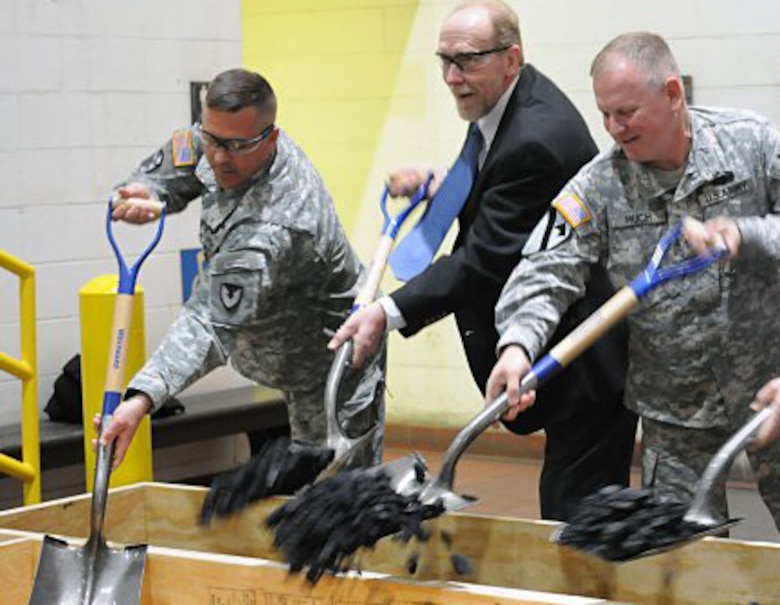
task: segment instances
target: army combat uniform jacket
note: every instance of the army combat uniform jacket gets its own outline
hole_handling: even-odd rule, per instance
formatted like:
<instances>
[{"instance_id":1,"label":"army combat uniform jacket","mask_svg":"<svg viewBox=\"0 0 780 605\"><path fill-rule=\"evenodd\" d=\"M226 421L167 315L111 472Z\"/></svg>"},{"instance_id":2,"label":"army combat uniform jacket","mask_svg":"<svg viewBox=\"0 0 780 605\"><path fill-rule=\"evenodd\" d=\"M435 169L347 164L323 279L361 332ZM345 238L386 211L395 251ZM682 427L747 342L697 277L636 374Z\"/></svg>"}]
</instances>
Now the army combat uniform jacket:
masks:
<instances>
[{"instance_id":1,"label":"army combat uniform jacket","mask_svg":"<svg viewBox=\"0 0 780 605\"><path fill-rule=\"evenodd\" d=\"M653 291L629 318L630 333L626 404L645 418L678 426L700 428L738 426L749 412L748 405L761 385L780 372L780 181L780 131L765 119L747 112L691 108L692 147L684 170L669 187L668 176L628 160L618 146L596 157L568 183L553 204L557 212L538 226L529 243L529 256L519 264L508 281L497 306L499 348L519 343L533 358L539 354L565 309L584 292L591 265L602 264L616 288L626 285L643 269L660 237L685 214L703 221L721 215L734 218L743 238L738 258L712 265L702 273L669 282ZM691 252L682 244L670 251L668 263L679 261Z\"/></svg>"},{"instance_id":2,"label":"army combat uniform jacket","mask_svg":"<svg viewBox=\"0 0 780 605\"><path fill-rule=\"evenodd\" d=\"M326 438L323 390L333 355L327 348L328 332L336 330L349 313L363 268L344 233L324 183L306 156L283 131L279 133L275 158L245 185L233 190L220 189L201 147L197 128L177 132L169 142L142 164L129 180L146 184L167 207L168 212L180 212L195 198L202 196L200 238L207 266L184 307L157 350L128 386L148 394L156 405L228 360L241 375L286 393L293 437L321 442ZM383 418L384 354L383 349L358 372L348 374L339 393L349 416L362 425L353 427L360 432Z\"/></svg>"}]
</instances>

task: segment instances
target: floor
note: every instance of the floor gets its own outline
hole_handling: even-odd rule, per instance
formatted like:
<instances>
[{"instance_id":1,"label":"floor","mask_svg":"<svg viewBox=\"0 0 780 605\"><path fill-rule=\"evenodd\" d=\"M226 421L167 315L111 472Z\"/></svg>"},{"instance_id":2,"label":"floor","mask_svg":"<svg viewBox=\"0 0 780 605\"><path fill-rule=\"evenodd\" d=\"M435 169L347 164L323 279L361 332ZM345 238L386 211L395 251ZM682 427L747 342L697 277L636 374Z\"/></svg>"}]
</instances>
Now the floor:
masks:
<instances>
[{"instance_id":1,"label":"floor","mask_svg":"<svg viewBox=\"0 0 780 605\"><path fill-rule=\"evenodd\" d=\"M482 455L464 454L456 468L456 485L458 493L478 496L479 501L468 509L469 513L537 519L539 515L537 491L540 466L535 460ZM728 496L731 516L744 519L730 532L734 539L780 542L780 535L752 483L734 483L729 485ZM441 466L442 452L418 449L425 459L431 472L436 473ZM385 460L391 460L411 452L398 448L385 448ZM639 485L639 474L635 473L632 480L633 485Z\"/></svg>"}]
</instances>

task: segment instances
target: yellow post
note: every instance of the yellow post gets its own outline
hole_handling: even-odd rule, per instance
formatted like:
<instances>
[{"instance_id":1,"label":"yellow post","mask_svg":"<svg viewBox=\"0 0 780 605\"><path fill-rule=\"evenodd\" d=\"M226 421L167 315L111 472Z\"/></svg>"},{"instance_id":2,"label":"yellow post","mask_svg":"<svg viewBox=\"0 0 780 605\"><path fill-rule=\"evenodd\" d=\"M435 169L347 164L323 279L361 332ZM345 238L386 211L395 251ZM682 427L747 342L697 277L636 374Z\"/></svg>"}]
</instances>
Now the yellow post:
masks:
<instances>
[{"instance_id":1,"label":"yellow post","mask_svg":"<svg viewBox=\"0 0 780 605\"><path fill-rule=\"evenodd\" d=\"M84 443L87 490L91 490L93 485L96 459L91 443L97 436L92 421L93 416L102 410L111 334L118 281L117 275L103 275L90 280L80 291L82 399L85 429ZM110 487L153 480L151 427L148 415L141 424L121 466L111 474ZM123 390L134 375L143 365L145 357L144 299L142 286L136 286L133 302L133 311L129 337Z\"/></svg>"}]
</instances>

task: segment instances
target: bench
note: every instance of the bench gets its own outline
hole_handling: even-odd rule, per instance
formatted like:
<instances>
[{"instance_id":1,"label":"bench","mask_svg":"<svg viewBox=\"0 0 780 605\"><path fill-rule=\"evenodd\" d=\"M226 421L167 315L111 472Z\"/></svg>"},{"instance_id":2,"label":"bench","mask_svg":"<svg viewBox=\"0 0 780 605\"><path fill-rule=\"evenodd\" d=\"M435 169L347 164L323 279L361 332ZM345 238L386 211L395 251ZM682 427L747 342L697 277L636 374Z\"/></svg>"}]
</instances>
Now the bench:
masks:
<instances>
[{"instance_id":1,"label":"bench","mask_svg":"<svg viewBox=\"0 0 780 605\"><path fill-rule=\"evenodd\" d=\"M185 444L207 439L244 433L248 434L252 453L256 452L259 446L268 436L288 432L288 421L285 400L279 391L265 387L250 387L223 390L211 393L176 397L185 407L185 412L172 416L152 420L152 441L154 449ZM42 413L40 424L41 469L45 470L84 464L82 426L51 421ZM19 423L0 426L0 452L21 459L21 427Z\"/></svg>"}]
</instances>

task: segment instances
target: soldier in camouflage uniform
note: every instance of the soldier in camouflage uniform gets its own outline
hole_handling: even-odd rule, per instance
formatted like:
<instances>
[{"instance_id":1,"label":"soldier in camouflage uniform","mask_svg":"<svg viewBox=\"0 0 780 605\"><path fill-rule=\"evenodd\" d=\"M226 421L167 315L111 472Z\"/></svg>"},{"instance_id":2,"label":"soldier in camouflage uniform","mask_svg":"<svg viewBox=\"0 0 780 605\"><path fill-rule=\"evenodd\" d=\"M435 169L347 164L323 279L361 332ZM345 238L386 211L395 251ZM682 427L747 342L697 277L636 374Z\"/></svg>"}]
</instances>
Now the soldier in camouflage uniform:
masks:
<instances>
[{"instance_id":1,"label":"soldier in camouflage uniform","mask_svg":"<svg viewBox=\"0 0 780 605\"><path fill-rule=\"evenodd\" d=\"M143 415L215 368L229 362L242 376L285 392L293 438L320 443L325 441L324 387L333 356L326 346L329 332L335 331L350 311L363 268L344 233L324 183L306 156L285 133L275 127L276 99L270 86L259 74L237 69L219 74L209 86L201 124L175 133L172 140L148 158L116 193L127 202L114 209L114 218L140 223L153 219L144 199L161 200L172 214L184 210L192 200L202 196L200 237L207 266L194 291L157 350L129 385L129 398L120 405L103 437L106 443L117 437L115 464L119 464ZM340 388L340 407L350 435L357 436L384 419L385 349L382 345L366 367L348 373ZM381 429L361 463L375 463L381 461Z\"/></svg>"},{"instance_id":2,"label":"soldier in camouflage uniform","mask_svg":"<svg viewBox=\"0 0 780 605\"><path fill-rule=\"evenodd\" d=\"M538 225L525 250L528 257L517 266L506 285L497 307L500 358L490 378L488 397L495 396L506 384L513 406L510 418L533 403L533 394L518 397L518 381L539 354L564 311L584 292L592 265L602 265L616 287L624 286L644 268L657 241L683 215L705 221L706 237L721 236L729 249L729 259L690 277L672 281L655 290L629 318L630 334L626 405L641 415L643 430L643 483L665 496L689 500L699 477L715 452L749 416L752 397L780 369L780 320L776 317L780 295L780 130L764 119L746 111L687 108L677 65L665 41L654 34L636 33L617 37L596 57L591 72L597 103L615 146L589 163L567 184L552 204L557 211ZM762 496L780 528L780 442L774 441L762 450L748 453ZM670 251L672 263L691 253L690 246L682 244ZM780 412L780 398L768 391L758 404L770 404ZM704 236L687 233L691 248L702 251ZM726 515L725 486L721 484L716 495L720 510Z\"/></svg>"}]
</instances>

